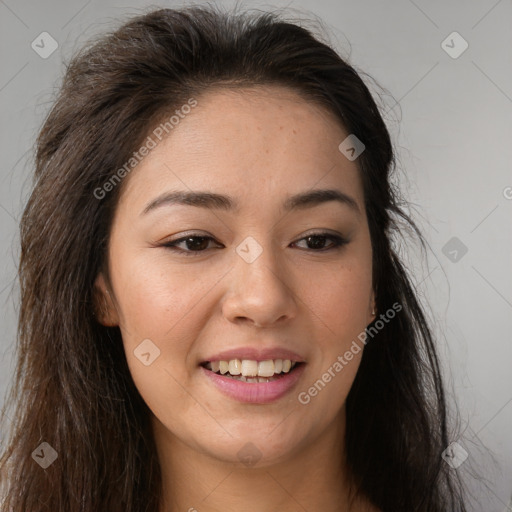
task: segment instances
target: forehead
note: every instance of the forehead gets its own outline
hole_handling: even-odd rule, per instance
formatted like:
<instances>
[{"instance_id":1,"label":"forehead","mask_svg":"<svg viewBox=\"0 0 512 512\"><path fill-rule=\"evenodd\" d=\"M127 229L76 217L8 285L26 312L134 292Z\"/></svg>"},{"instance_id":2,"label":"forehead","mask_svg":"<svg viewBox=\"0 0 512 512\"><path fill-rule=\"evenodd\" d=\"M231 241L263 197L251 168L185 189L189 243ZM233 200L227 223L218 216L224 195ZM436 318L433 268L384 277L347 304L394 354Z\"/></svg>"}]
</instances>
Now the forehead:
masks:
<instances>
[{"instance_id":1,"label":"forehead","mask_svg":"<svg viewBox=\"0 0 512 512\"><path fill-rule=\"evenodd\" d=\"M141 161L127 179L121 199L141 201L162 193L163 189L209 190L241 198L242 204L250 205L275 198L281 200L284 192L290 194L319 186L326 188L338 187L361 202L363 198L358 166L355 161L349 161L337 148L349 134L334 115L325 108L303 97L293 90L277 86L258 86L249 88L214 89L195 97L197 104L188 114L181 116L179 122Z\"/></svg>"}]
</instances>

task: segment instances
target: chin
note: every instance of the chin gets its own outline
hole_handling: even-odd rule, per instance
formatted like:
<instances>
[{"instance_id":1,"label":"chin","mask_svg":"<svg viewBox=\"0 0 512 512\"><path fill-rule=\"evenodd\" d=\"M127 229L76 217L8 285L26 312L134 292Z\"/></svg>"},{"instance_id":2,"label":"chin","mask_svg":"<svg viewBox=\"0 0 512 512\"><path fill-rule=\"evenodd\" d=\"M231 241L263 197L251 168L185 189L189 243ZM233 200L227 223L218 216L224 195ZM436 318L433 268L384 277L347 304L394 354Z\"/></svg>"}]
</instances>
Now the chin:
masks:
<instances>
[{"instance_id":1,"label":"chin","mask_svg":"<svg viewBox=\"0 0 512 512\"><path fill-rule=\"evenodd\" d=\"M206 446L202 443L204 452L217 459L229 463L234 463L241 467L267 467L281 462L292 456L306 442L302 432L298 432L294 430L295 425L288 424L284 430L278 427L286 422L285 416L278 421L266 422L262 421L252 422L250 426L241 422L235 427L226 424L225 428L231 435L225 434L222 438L210 443Z\"/></svg>"}]
</instances>

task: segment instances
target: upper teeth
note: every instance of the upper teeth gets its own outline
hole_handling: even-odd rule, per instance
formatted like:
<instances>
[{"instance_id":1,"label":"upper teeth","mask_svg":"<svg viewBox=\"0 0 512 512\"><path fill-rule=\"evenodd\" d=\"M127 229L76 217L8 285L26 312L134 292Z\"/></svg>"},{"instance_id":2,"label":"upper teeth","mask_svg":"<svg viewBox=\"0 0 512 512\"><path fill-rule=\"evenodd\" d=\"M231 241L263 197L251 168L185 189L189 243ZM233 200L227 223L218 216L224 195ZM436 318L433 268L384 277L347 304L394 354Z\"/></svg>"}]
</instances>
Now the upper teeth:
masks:
<instances>
[{"instance_id":1,"label":"upper teeth","mask_svg":"<svg viewBox=\"0 0 512 512\"><path fill-rule=\"evenodd\" d=\"M214 361L206 363L206 367L214 372L220 371L221 374L225 374L228 372L232 375L241 375L247 377L271 377L282 372L287 373L295 366L296 362L287 359L285 360L279 359L262 361L233 359L228 361Z\"/></svg>"}]
</instances>

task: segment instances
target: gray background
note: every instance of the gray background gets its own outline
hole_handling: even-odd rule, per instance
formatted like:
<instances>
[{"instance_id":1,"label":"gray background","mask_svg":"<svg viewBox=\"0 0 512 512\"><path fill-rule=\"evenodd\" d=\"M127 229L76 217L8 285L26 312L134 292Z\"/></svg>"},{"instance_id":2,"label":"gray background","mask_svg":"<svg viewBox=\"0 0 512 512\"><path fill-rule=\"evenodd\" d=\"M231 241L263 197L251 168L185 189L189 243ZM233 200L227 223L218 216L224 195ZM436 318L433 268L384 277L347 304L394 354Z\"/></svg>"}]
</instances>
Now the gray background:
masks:
<instances>
[{"instance_id":1,"label":"gray background","mask_svg":"<svg viewBox=\"0 0 512 512\"><path fill-rule=\"evenodd\" d=\"M288 6L297 10L294 15L308 17L308 10L318 16L329 29L331 41L355 67L368 73L390 93L378 100L399 151L400 183L412 205L411 213L422 228L431 248L424 258L414 244L399 247L413 273L414 282L434 324L452 396L458 403L462 436L454 438L470 455L458 469L476 494L475 511L500 512L511 510L512 474L512 325L511 220L512 206L512 4L510 0L455 1L310 0L277 2L239 2L239 6L266 9ZM0 344L0 401L5 394L12 378L18 293L14 279L19 251L17 223L30 187L33 142L52 101L67 59L88 37L115 26L121 18L155 5L142 1L56 0L40 2L0 0L0 102L1 114L0 230L2 237L0 257L0 291L2 336ZM456 58L452 58L441 43L455 30L470 46ZM49 32L59 46L48 58L42 58L30 45L41 41L40 33ZM447 41L452 53L461 50L462 40L451 37ZM373 93L383 92L363 77ZM162 2L159 6L175 7L184 3ZM472 471L482 476L483 482L471 478ZM46 39L45 52L51 47Z\"/></svg>"}]
</instances>

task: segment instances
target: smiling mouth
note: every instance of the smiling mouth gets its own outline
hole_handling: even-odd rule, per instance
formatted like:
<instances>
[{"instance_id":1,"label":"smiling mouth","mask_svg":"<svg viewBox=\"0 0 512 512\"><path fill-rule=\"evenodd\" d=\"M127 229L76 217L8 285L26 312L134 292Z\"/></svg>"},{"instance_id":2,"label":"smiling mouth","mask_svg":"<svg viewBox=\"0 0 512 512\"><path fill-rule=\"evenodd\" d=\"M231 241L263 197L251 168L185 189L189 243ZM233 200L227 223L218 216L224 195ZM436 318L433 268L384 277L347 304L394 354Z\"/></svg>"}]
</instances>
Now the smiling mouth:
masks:
<instances>
[{"instance_id":1,"label":"smiling mouth","mask_svg":"<svg viewBox=\"0 0 512 512\"><path fill-rule=\"evenodd\" d=\"M202 367L218 375L240 381L250 383L272 382L281 378L294 371L297 367L306 364L301 362L280 359L260 361L235 359L228 361L210 361L201 363Z\"/></svg>"}]
</instances>

